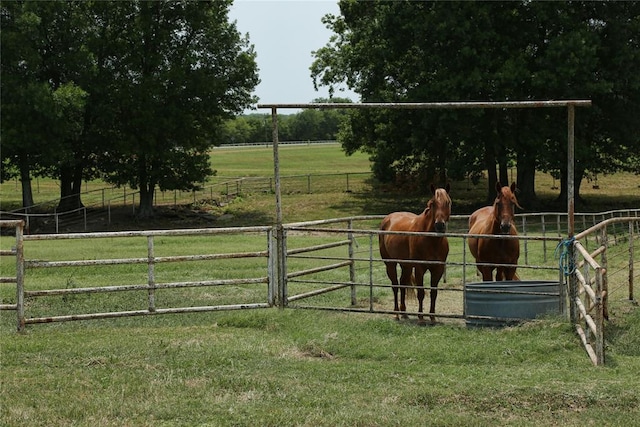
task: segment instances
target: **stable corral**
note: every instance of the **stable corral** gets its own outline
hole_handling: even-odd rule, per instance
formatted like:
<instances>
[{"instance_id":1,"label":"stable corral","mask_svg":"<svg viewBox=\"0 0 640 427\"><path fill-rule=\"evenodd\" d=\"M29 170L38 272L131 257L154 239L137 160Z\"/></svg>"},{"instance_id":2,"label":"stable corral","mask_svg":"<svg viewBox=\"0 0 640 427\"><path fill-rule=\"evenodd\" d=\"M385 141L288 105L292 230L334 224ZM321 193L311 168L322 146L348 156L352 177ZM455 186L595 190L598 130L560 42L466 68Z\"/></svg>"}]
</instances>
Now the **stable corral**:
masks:
<instances>
[{"instance_id":1,"label":"stable corral","mask_svg":"<svg viewBox=\"0 0 640 427\"><path fill-rule=\"evenodd\" d=\"M2 264L2 309L16 309L18 331L30 324L160 314L282 307L388 314L394 314L390 287L378 250L379 216L366 216L285 225L280 242L272 227L243 227L219 229L176 230L44 235L21 235L22 222L14 221L2 224L16 229L15 245L10 249L2 247L2 255L16 258L15 274L4 260ZM562 236L567 217L562 214L518 215L521 251L518 273L522 280L549 280L564 283L566 274L577 284L559 288L568 291L568 297L561 295L559 311L564 312L566 302L571 307L570 316L594 364L604 364L603 320L606 300L633 299L634 279L640 270L634 255L634 244L640 235L639 214L637 210L598 214L576 215L576 223L587 229L568 242ZM464 308L464 284L479 281L474 262L467 249L466 216L453 216L447 232L451 247L434 315L441 321L459 322L467 318ZM577 264L566 260L573 246L578 255ZM415 304L409 305L407 315L416 316ZM10 287L5 283L16 283L16 288Z\"/></svg>"}]
</instances>

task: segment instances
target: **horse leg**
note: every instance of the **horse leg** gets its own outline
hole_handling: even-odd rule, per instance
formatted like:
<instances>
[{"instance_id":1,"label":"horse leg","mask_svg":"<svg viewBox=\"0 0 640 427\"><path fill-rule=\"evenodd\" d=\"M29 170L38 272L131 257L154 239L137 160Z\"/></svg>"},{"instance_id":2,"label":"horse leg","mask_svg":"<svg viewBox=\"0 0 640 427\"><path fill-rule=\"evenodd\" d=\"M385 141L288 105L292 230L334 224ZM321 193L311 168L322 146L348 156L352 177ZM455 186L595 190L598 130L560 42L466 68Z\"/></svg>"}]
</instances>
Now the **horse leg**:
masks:
<instances>
[{"instance_id":1,"label":"horse leg","mask_svg":"<svg viewBox=\"0 0 640 427\"><path fill-rule=\"evenodd\" d=\"M407 286L412 286L411 277L413 268L410 266L401 265L400 290L400 311L406 312L406 308L405 299L407 290ZM406 313L402 313L402 318L408 318L408 315Z\"/></svg>"},{"instance_id":2,"label":"horse leg","mask_svg":"<svg viewBox=\"0 0 640 427\"><path fill-rule=\"evenodd\" d=\"M493 270L494 268L487 266L480 266L482 267L478 267L478 269L482 275L483 281L493 281Z\"/></svg>"},{"instance_id":3,"label":"horse leg","mask_svg":"<svg viewBox=\"0 0 640 427\"><path fill-rule=\"evenodd\" d=\"M516 280L516 268L514 267L505 267L504 270L504 280L511 281Z\"/></svg>"},{"instance_id":4,"label":"horse leg","mask_svg":"<svg viewBox=\"0 0 640 427\"><path fill-rule=\"evenodd\" d=\"M396 263L385 263L387 275L390 280L394 296L394 311L397 312L399 311L398 300L398 290L399 288L398 283ZM395 314L396 320L399 320L398 314Z\"/></svg>"}]
</instances>

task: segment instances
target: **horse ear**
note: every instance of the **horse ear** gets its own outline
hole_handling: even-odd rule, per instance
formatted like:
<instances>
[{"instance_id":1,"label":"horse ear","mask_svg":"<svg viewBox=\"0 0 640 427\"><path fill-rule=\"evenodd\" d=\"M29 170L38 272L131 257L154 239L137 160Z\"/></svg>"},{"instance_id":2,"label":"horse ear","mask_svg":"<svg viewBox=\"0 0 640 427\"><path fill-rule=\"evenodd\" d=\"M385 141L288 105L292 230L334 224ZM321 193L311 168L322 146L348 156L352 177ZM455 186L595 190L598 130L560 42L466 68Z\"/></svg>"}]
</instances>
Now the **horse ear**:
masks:
<instances>
[{"instance_id":1,"label":"horse ear","mask_svg":"<svg viewBox=\"0 0 640 427\"><path fill-rule=\"evenodd\" d=\"M445 186L445 190L449 195L451 187L451 186L449 182L447 182Z\"/></svg>"},{"instance_id":2,"label":"horse ear","mask_svg":"<svg viewBox=\"0 0 640 427\"><path fill-rule=\"evenodd\" d=\"M517 188L515 180L514 183L513 181L510 187L512 193L515 193Z\"/></svg>"},{"instance_id":3,"label":"horse ear","mask_svg":"<svg viewBox=\"0 0 640 427\"><path fill-rule=\"evenodd\" d=\"M496 187L495 187L498 194L502 193L501 192L502 186L500 182L501 181L497 181L496 183Z\"/></svg>"},{"instance_id":4,"label":"horse ear","mask_svg":"<svg viewBox=\"0 0 640 427\"><path fill-rule=\"evenodd\" d=\"M436 189L433 183L430 185L430 189L433 196L434 195L436 194Z\"/></svg>"}]
</instances>

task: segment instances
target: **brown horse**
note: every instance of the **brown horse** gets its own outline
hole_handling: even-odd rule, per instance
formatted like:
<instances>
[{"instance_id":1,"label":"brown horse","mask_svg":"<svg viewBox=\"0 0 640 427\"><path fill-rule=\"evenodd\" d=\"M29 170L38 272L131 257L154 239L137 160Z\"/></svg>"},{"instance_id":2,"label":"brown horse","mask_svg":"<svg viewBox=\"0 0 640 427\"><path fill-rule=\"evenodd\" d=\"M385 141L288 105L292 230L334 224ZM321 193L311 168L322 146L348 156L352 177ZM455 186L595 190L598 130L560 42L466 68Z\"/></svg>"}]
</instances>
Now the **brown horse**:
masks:
<instances>
[{"instance_id":1,"label":"brown horse","mask_svg":"<svg viewBox=\"0 0 640 427\"><path fill-rule=\"evenodd\" d=\"M517 235L514 216L515 207L521 208L515 196L516 182L512 183L510 187L506 186L502 187L499 181L496 185L497 196L492 206L486 206L475 211L469 219L469 234L506 235ZM519 241L515 239L469 238L468 243L471 252L478 264L513 264L515 267L509 267L485 265L478 265L478 269L482 275L484 281L493 281L493 270L496 269L496 281L505 280L520 280L516 274L516 267L519 256Z\"/></svg>"},{"instance_id":2,"label":"brown horse","mask_svg":"<svg viewBox=\"0 0 640 427\"><path fill-rule=\"evenodd\" d=\"M419 305L419 322L423 324L423 303L425 292L423 285L425 272L429 269L431 276L430 313L434 314L437 295L437 286L444 272L446 259L449 251L448 239L443 235L433 236L425 236L390 234L379 234L380 255L385 261L387 275L391 281L394 297L394 311L406 312L405 297L408 286L412 286L412 279L418 288L417 294ZM446 232L446 225L451 213L451 201L449 194L450 187L448 183L444 189L437 189L431 184L433 196L428 202L425 210L419 215L408 212L395 212L388 215L382 221L380 229L388 231L429 232L442 233ZM409 260L424 261L434 261L434 264L413 263ZM398 281L397 264L401 267L400 281ZM398 302L398 291L400 291L400 306ZM431 315L431 322L435 323L435 318Z\"/></svg>"}]
</instances>

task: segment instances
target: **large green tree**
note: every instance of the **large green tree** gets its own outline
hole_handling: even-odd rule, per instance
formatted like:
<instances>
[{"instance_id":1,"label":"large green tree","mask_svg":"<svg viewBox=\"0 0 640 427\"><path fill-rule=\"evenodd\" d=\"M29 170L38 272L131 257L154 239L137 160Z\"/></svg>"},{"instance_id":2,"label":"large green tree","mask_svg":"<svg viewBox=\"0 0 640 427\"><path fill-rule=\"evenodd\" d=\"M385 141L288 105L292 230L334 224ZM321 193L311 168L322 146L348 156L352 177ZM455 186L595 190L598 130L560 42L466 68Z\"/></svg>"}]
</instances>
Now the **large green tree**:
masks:
<instances>
[{"instance_id":1,"label":"large green tree","mask_svg":"<svg viewBox=\"0 0 640 427\"><path fill-rule=\"evenodd\" d=\"M31 174L60 178L61 197L59 209L66 210L81 206L79 194L81 180L89 176L84 175L87 149L83 139L84 115L87 92L77 84L86 83L86 75L91 72L91 56L85 45L89 22L88 4L83 2L28 2L17 1L2 3L2 100L3 164L14 167L19 171L23 189L23 206L27 207L33 204L30 186Z\"/></svg>"},{"instance_id":2,"label":"large green tree","mask_svg":"<svg viewBox=\"0 0 640 427\"><path fill-rule=\"evenodd\" d=\"M25 207L33 204L29 184L31 173L58 177L61 181L61 208L80 207L80 181L98 172L108 182L141 190L139 216L151 216L155 189L193 189L212 172L208 152L222 121L240 112L254 102L251 93L259 81L253 48L227 16L232 0L202 1L174 1L2 2L2 171L18 170L22 178Z\"/></svg>"},{"instance_id":3,"label":"large green tree","mask_svg":"<svg viewBox=\"0 0 640 427\"><path fill-rule=\"evenodd\" d=\"M13 1L1 3L2 29L2 148L3 178L9 177L5 171L18 171L22 185L23 207L34 205L31 184L32 176L47 176L60 179L60 212L81 207L80 194L82 178L91 178L96 169L87 167L87 162L92 156L84 135L85 112L87 93L79 84L87 84L87 76L92 70L91 54L86 45L90 22L90 3L57 1L45 2Z\"/></svg>"},{"instance_id":4,"label":"large green tree","mask_svg":"<svg viewBox=\"0 0 640 427\"><path fill-rule=\"evenodd\" d=\"M127 185L140 190L140 216L151 216L155 188L191 190L212 173L208 151L223 120L237 114L253 102L251 92L259 81L253 48L228 19L229 0L217 1L147 1L96 3L97 29L102 46L96 46L98 78L102 83L94 96L101 98L100 109L93 110L91 120L97 124L97 129L109 129L102 135L113 145L100 159L107 172L106 179L118 185Z\"/></svg>"},{"instance_id":5,"label":"large green tree","mask_svg":"<svg viewBox=\"0 0 640 427\"><path fill-rule=\"evenodd\" d=\"M578 161L580 174L593 170L611 171L628 166L629 153L638 150L638 131L630 128L638 116L638 74L634 71L640 64L638 54L638 2L397 2L342 0L340 4L341 16L326 15L324 22L334 33L328 44L315 52L312 77L317 85L346 84L368 102L421 102L469 100L492 101L512 100L589 98L594 100L594 109L579 111L577 135L579 140ZM352 114L349 129L343 129L341 138L347 151L364 150L371 154L377 178L388 181L403 176L428 180L445 168L451 178L488 171L488 197L492 196L495 181L508 179L507 167L515 160L523 199L530 208L535 204L534 180L536 168L565 171L566 112L529 110L432 111L395 111L359 111ZM615 150L603 149L614 144ZM563 178L564 195L567 183Z\"/></svg>"}]
</instances>

